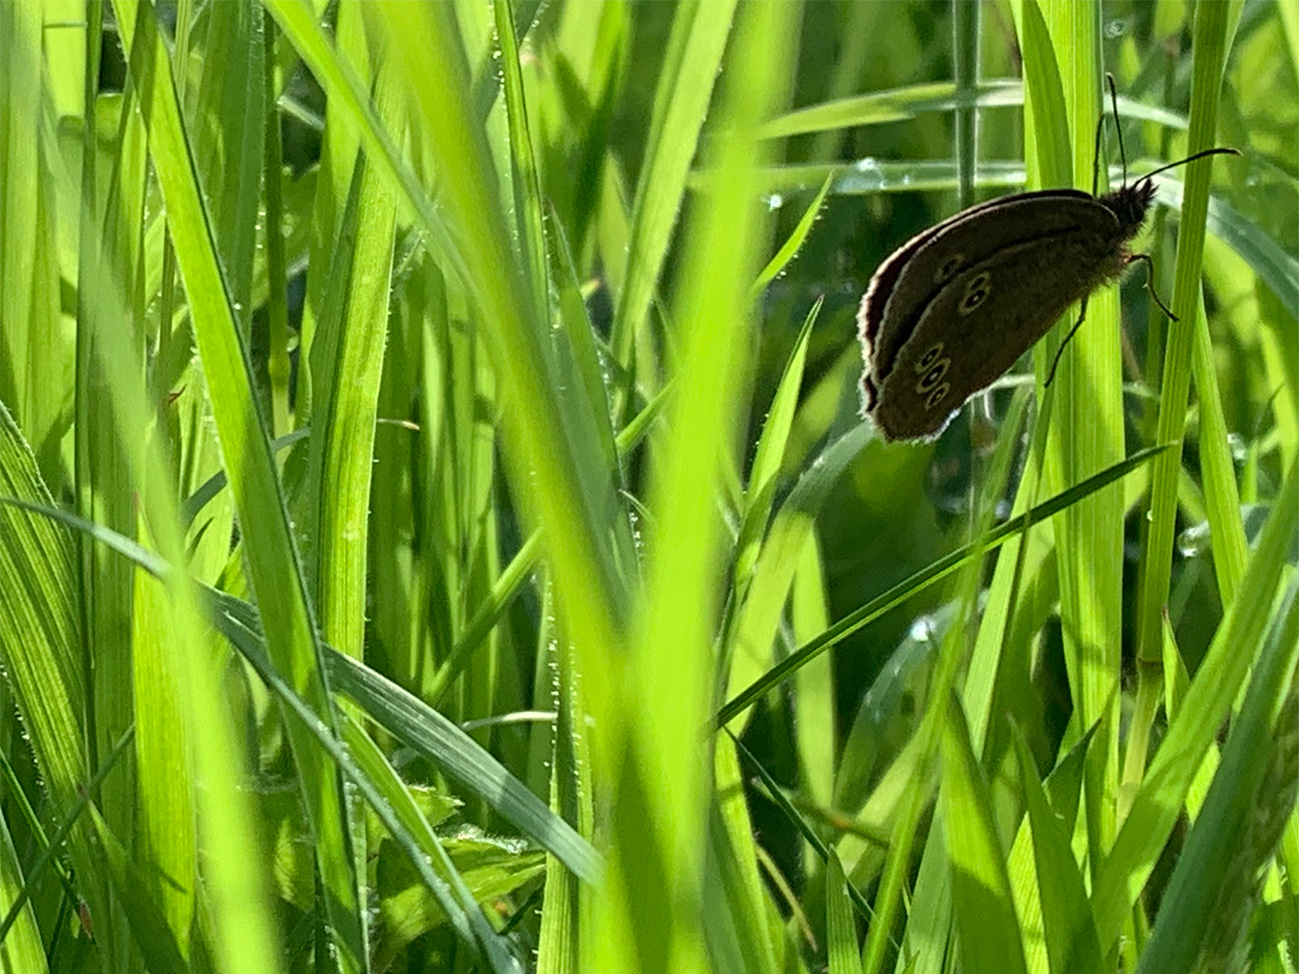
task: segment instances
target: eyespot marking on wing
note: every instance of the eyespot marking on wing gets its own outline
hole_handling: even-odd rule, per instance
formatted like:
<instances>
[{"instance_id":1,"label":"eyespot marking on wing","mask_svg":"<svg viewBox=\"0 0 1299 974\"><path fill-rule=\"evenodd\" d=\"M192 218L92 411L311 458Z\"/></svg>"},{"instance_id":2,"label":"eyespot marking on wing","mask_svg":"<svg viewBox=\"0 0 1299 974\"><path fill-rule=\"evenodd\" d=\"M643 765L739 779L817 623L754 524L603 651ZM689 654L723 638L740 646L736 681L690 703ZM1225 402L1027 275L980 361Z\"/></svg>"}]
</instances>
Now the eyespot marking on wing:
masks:
<instances>
[{"instance_id":1,"label":"eyespot marking on wing","mask_svg":"<svg viewBox=\"0 0 1299 974\"><path fill-rule=\"evenodd\" d=\"M916 374L920 374L924 373L935 363L945 347L944 342L938 341L923 354L914 367Z\"/></svg>"},{"instance_id":2,"label":"eyespot marking on wing","mask_svg":"<svg viewBox=\"0 0 1299 974\"><path fill-rule=\"evenodd\" d=\"M978 274L967 283L964 294L958 306L958 313L964 316L969 315L981 305L991 293L990 282L990 275L985 271Z\"/></svg>"},{"instance_id":3,"label":"eyespot marking on wing","mask_svg":"<svg viewBox=\"0 0 1299 974\"><path fill-rule=\"evenodd\" d=\"M946 373L951 363L950 358L943 358L920 379L915 388L915 392L922 395L935 387Z\"/></svg>"},{"instance_id":4,"label":"eyespot marking on wing","mask_svg":"<svg viewBox=\"0 0 1299 974\"><path fill-rule=\"evenodd\" d=\"M947 396L950 391L950 385L944 382L933 390L929 395L925 403L926 410L932 410L942 402Z\"/></svg>"},{"instance_id":5,"label":"eyespot marking on wing","mask_svg":"<svg viewBox=\"0 0 1299 974\"><path fill-rule=\"evenodd\" d=\"M965 264L965 259L963 254L957 253L947 258L938 269L935 274L935 283L940 284L945 283L953 277Z\"/></svg>"}]
</instances>

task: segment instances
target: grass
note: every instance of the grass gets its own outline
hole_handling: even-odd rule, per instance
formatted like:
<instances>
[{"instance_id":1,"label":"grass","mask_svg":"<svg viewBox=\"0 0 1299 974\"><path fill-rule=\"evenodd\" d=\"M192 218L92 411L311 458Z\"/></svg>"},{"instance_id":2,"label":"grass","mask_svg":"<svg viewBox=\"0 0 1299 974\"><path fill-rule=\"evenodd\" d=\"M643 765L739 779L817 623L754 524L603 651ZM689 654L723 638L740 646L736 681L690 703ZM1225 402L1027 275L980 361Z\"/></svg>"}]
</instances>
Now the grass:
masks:
<instances>
[{"instance_id":1,"label":"grass","mask_svg":"<svg viewBox=\"0 0 1299 974\"><path fill-rule=\"evenodd\" d=\"M0 654L8 706L0 723L0 962L20 972L920 972L1295 971L1299 948L1296 691L1299 509L1299 19L1288 2L918 4L410 2L47 0L0 4ZM1026 187L1091 187L1104 70L1114 73L1130 178L1214 144L1241 149L1159 177L1160 206L1137 241L1175 323L1131 280L1095 294L1052 384L1044 384L1068 318L932 444L885 444L858 415L855 303L890 250L965 204ZM1100 182L1122 179L1110 119Z\"/></svg>"}]
</instances>

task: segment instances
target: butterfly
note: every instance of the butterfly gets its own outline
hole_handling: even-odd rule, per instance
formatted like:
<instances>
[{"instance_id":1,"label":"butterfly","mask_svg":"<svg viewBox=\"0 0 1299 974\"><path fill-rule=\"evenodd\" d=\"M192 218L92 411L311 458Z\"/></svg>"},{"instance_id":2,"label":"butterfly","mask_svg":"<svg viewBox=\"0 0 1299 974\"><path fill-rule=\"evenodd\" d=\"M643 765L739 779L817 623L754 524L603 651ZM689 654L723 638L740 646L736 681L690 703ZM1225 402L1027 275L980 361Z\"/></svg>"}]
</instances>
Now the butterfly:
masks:
<instances>
[{"instance_id":1,"label":"butterfly","mask_svg":"<svg viewBox=\"0 0 1299 974\"><path fill-rule=\"evenodd\" d=\"M968 208L917 235L893 252L876 270L861 301L857 320L865 367L860 382L863 410L887 440L935 439L966 400L1001 376L1076 302L1083 306L1078 320L1061 345L1061 351L1085 318L1087 297L1098 288L1119 278L1133 262L1152 263L1148 254L1130 254L1126 245L1141 229L1155 193L1153 175L1213 154L1240 154L1236 149L1211 148L1157 169L1104 195L1089 193L1072 189L1033 191L999 198ZM1171 320L1178 320L1155 295L1155 299ZM1102 127L1097 126L1097 157Z\"/></svg>"}]
</instances>

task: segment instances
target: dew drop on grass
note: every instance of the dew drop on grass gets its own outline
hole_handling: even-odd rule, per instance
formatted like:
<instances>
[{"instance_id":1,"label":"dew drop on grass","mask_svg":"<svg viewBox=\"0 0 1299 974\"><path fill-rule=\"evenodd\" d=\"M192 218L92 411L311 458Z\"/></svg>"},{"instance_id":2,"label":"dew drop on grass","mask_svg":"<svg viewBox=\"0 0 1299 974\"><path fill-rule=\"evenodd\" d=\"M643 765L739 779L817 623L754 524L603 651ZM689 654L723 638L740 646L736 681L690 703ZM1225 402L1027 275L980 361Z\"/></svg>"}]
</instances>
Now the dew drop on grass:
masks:
<instances>
[{"instance_id":1,"label":"dew drop on grass","mask_svg":"<svg viewBox=\"0 0 1299 974\"><path fill-rule=\"evenodd\" d=\"M933 618L927 615L922 615L913 622L909 631L909 637L916 642L931 642L936 633L936 629ZM895 664L900 670L900 664Z\"/></svg>"},{"instance_id":2,"label":"dew drop on grass","mask_svg":"<svg viewBox=\"0 0 1299 974\"><path fill-rule=\"evenodd\" d=\"M1205 521L1191 526L1179 533L1177 540L1177 550L1183 557L1190 558L1202 555L1211 547L1211 534L1209 524Z\"/></svg>"},{"instance_id":3,"label":"dew drop on grass","mask_svg":"<svg viewBox=\"0 0 1299 974\"><path fill-rule=\"evenodd\" d=\"M1237 464L1242 464L1248 459L1248 445L1243 437L1238 433L1228 433L1227 439L1229 448L1233 459Z\"/></svg>"}]
</instances>

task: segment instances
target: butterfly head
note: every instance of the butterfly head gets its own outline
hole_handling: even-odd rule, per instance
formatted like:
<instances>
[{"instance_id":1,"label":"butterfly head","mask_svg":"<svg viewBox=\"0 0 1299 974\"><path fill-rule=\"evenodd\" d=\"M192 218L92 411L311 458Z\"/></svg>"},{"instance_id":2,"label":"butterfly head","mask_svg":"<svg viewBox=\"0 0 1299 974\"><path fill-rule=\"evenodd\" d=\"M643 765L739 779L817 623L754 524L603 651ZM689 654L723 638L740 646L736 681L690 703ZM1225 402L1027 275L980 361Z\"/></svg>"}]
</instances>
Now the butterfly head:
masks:
<instances>
[{"instance_id":1,"label":"butterfly head","mask_svg":"<svg viewBox=\"0 0 1299 974\"><path fill-rule=\"evenodd\" d=\"M1122 239L1127 239L1136 235L1139 231L1155 195L1155 186L1150 178L1143 178L1131 184L1125 185L1101 197L1100 202L1112 211L1119 221Z\"/></svg>"}]
</instances>

